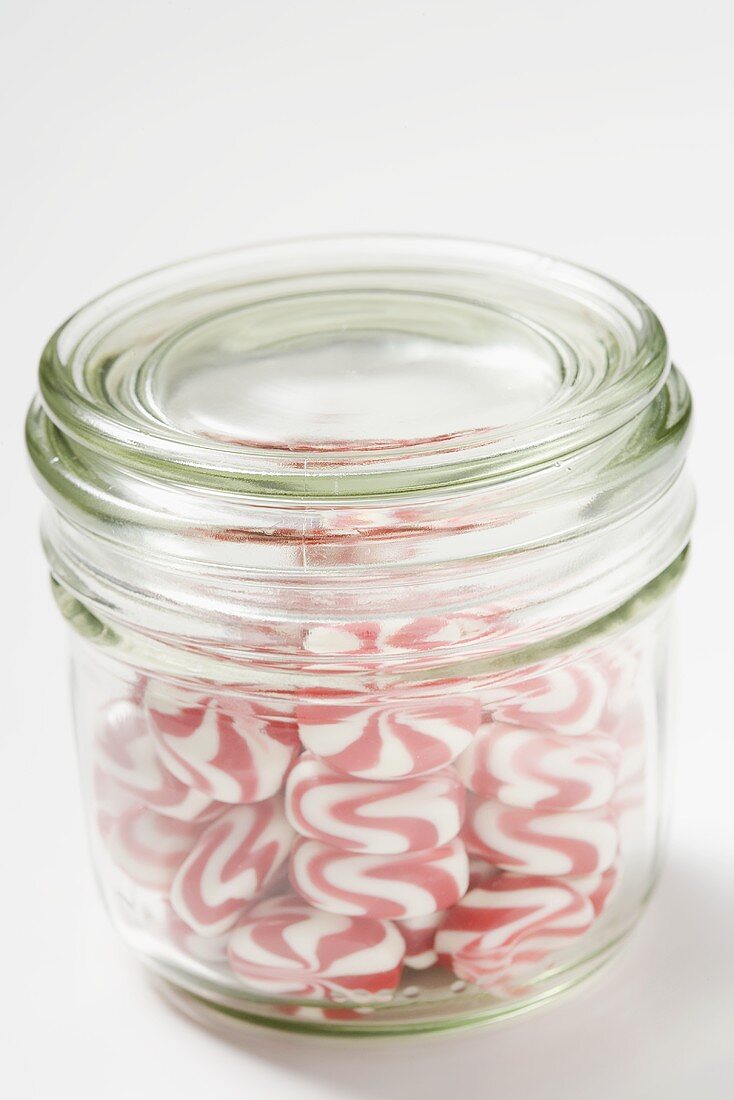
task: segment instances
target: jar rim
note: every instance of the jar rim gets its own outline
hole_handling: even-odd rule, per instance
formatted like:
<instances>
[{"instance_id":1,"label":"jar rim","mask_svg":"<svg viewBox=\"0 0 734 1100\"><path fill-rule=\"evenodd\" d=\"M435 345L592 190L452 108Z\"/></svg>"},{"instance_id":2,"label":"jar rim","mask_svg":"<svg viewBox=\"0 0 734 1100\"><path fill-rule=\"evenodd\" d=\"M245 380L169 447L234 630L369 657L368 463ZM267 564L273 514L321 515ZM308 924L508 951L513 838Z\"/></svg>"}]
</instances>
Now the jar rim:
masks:
<instances>
[{"instance_id":1,"label":"jar rim","mask_svg":"<svg viewBox=\"0 0 734 1100\"><path fill-rule=\"evenodd\" d=\"M584 450L640 416L666 384L670 370L665 333L655 314L629 290L587 269L524 249L452 238L394 235L308 238L257 245L170 265L126 282L81 308L54 333L40 360L40 400L29 418L29 444L42 479L67 497L90 497L83 470L90 455L112 463L122 474L189 489L307 502L437 493L505 481ZM344 385L338 343L350 338L349 354L363 355L365 365L355 395ZM241 438L235 414L210 397L224 377L218 354L227 356L229 394L246 423ZM427 358L431 383L424 401L415 402L407 386ZM279 390L293 390L308 412L299 422L292 391L273 410L261 396ZM303 368L317 346L319 393L310 392ZM343 389L338 415L317 403L336 383ZM369 437L383 410L391 413L396 430ZM375 395L371 383L380 357L386 360ZM522 366L508 375L503 355ZM277 429L286 423L291 437L278 439ZM312 438L297 439L300 422ZM331 361L321 354L328 336Z\"/></svg>"}]
</instances>

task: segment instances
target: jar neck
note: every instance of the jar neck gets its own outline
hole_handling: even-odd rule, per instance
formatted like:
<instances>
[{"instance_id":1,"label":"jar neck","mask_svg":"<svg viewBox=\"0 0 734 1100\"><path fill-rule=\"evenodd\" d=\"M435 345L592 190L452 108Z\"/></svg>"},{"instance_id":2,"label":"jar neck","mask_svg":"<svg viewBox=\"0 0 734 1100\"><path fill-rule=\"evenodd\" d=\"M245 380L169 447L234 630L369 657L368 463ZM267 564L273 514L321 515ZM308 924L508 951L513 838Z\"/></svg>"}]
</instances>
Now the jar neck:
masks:
<instances>
[{"instance_id":1,"label":"jar neck","mask_svg":"<svg viewBox=\"0 0 734 1100\"><path fill-rule=\"evenodd\" d=\"M128 521L70 507L68 494L58 499L45 524L45 540L53 575L65 589L110 629L138 632L163 643L242 661L295 662L314 669L445 664L484 655L492 658L573 633L614 612L675 562L687 546L694 507L691 486L683 468L690 418L690 397L681 376L676 371L643 416L580 453L510 480L463 490L370 501L294 501L226 495L152 491L150 484L138 484L139 500L127 499ZM95 458L94 475L102 480L106 473ZM129 521L134 502L139 510L138 522Z\"/></svg>"}]
</instances>

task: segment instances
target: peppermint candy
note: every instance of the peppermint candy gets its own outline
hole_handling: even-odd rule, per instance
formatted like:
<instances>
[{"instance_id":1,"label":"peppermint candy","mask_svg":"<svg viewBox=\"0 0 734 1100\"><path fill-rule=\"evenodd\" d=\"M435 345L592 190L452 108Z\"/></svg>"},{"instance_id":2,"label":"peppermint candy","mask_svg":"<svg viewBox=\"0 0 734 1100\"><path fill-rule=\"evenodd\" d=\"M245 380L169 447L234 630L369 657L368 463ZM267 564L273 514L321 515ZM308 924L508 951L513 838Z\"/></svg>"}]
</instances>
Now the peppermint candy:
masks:
<instances>
[{"instance_id":1,"label":"peppermint candy","mask_svg":"<svg viewBox=\"0 0 734 1100\"><path fill-rule=\"evenodd\" d=\"M293 894L269 899L252 907L231 934L228 947L230 965L238 979L249 989L271 995L366 1003L390 1000L399 982L404 952L404 941L397 929L387 921L325 913L313 908Z\"/></svg>"},{"instance_id":2,"label":"peppermint candy","mask_svg":"<svg viewBox=\"0 0 734 1100\"><path fill-rule=\"evenodd\" d=\"M174 819L157 813L144 806L136 805L126 810L110 823L105 839L110 856L120 869L134 882L141 886L164 893L168 891L179 868L193 847L202 830L203 826Z\"/></svg>"},{"instance_id":3,"label":"peppermint candy","mask_svg":"<svg viewBox=\"0 0 734 1100\"><path fill-rule=\"evenodd\" d=\"M96 786L100 792L108 781L104 798L109 799L111 785L115 785L134 800L161 814L183 821L201 821L210 819L223 809L208 794L192 789L173 775L162 763L147 729L144 710L136 703L124 699L111 702L102 710L95 746L95 755L98 772Z\"/></svg>"},{"instance_id":4,"label":"peppermint candy","mask_svg":"<svg viewBox=\"0 0 734 1100\"><path fill-rule=\"evenodd\" d=\"M535 675L520 678L503 687L504 701L492 708L492 717L497 721L569 736L583 736L603 728L609 700L609 678L601 662L585 659Z\"/></svg>"},{"instance_id":5,"label":"peppermint candy","mask_svg":"<svg viewBox=\"0 0 734 1100\"><path fill-rule=\"evenodd\" d=\"M146 689L145 708L148 725L159 754L169 771L190 788L220 802L237 804L263 801L277 793L298 750L295 728L288 714L283 715L284 721L264 717L245 698L199 695L152 680Z\"/></svg>"},{"instance_id":6,"label":"peppermint candy","mask_svg":"<svg viewBox=\"0 0 734 1100\"><path fill-rule=\"evenodd\" d=\"M528 875L551 876L585 875L606 871L614 861L619 846L618 833L612 814L605 810L574 812L547 812L506 807L497 802L485 801L472 797L468 801L467 816L463 836L470 853L488 861L501 869Z\"/></svg>"},{"instance_id":7,"label":"peppermint candy","mask_svg":"<svg viewBox=\"0 0 734 1100\"><path fill-rule=\"evenodd\" d=\"M419 970L428 969L436 963L438 958L434 945L437 930L444 920L445 912L440 911L426 916L398 920L394 922L405 942L405 952L404 965L412 969Z\"/></svg>"},{"instance_id":8,"label":"peppermint candy","mask_svg":"<svg viewBox=\"0 0 734 1100\"><path fill-rule=\"evenodd\" d=\"M280 800L272 799L266 802L230 808L204 830L180 867L171 887L171 903L174 910L190 929L202 936L218 936L234 926L245 907L265 889L287 857L294 835L285 818Z\"/></svg>"},{"instance_id":9,"label":"peppermint candy","mask_svg":"<svg viewBox=\"0 0 734 1100\"><path fill-rule=\"evenodd\" d=\"M286 787L286 813L293 827L303 836L323 841L348 851L382 854L402 853L440 846L458 835L463 820L464 790L453 770L444 769L427 776L388 781L370 781L354 779L336 771L316 756L306 753L296 763L289 775Z\"/></svg>"},{"instance_id":10,"label":"peppermint candy","mask_svg":"<svg viewBox=\"0 0 734 1100\"><path fill-rule=\"evenodd\" d=\"M428 774L450 764L468 745L479 727L481 712L479 700L471 697L448 697L438 700L396 702L358 706L335 702L300 702L295 710L300 738L307 748L337 770L358 778L378 780Z\"/></svg>"},{"instance_id":11,"label":"peppermint candy","mask_svg":"<svg viewBox=\"0 0 734 1100\"><path fill-rule=\"evenodd\" d=\"M584 739L569 739L499 722L490 721L484 724L470 746L457 761L457 771L465 785L478 795L512 806L530 809L567 811L595 809L609 803L615 791L615 768L609 758L599 754Z\"/></svg>"},{"instance_id":12,"label":"peppermint candy","mask_svg":"<svg viewBox=\"0 0 734 1100\"><path fill-rule=\"evenodd\" d=\"M593 906L594 912L597 917L601 915L615 891L619 881L620 871L620 861L618 857L614 864L602 872L572 878L569 883L573 889L587 897Z\"/></svg>"},{"instance_id":13,"label":"peppermint candy","mask_svg":"<svg viewBox=\"0 0 734 1100\"><path fill-rule=\"evenodd\" d=\"M435 946L440 963L450 969L461 979L491 989L507 990L509 983L529 976L531 972L546 963L548 956L584 934L595 920L592 903L568 883L559 879L509 874L498 875L486 885L472 890L447 914L436 935Z\"/></svg>"},{"instance_id":14,"label":"peppermint candy","mask_svg":"<svg viewBox=\"0 0 734 1100\"><path fill-rule=\"evenodd\" d=\"M397 856L348 853L316 840L299 840L293 850L290 867L291 882L298 893L311 904L326 911L345 915L403 919L424 916L453 906L468 888L468 858L463 844L458 839L440 847Z\"/></svg>"}]
</instances>

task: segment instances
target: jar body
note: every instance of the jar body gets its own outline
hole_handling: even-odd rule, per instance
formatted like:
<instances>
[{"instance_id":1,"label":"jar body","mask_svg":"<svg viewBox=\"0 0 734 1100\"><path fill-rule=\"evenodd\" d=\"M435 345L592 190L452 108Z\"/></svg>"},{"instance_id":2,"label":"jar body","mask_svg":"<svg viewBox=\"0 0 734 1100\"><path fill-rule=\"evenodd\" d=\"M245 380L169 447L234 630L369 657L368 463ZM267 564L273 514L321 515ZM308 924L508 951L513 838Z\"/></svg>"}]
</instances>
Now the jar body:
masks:
<instances>
[{"instance_id":1,"label":"jar body","mask_svg":"<svg viewBox=\"0 0 734 1100\"><path fill-rule=\"evenodd\" d=\"M83 618L81 635L75 631L74 691L79 749L97 875L108 910L124 938L149 967L192 1005L289 1027L379 1034L440 1028L497 1017L540 1003L595 970L633 926L655 881L661 854L671 592L651 589L634 615L617 614L573 642L515 654L505 667L443 681L375 688L373 666L351 673L349 691L301 687L285 673L263 685L241 662L217 661L217 674L196 675L190 656L169 654L164 668L156 668L143 641L122 644ZM403 625L403 640L385 634L379 622L341 622L334 628L356 645L431 649L428 625L418 618ZM78 604L60 599L79 628ZM429 629L451 632L451 617Z\"/></svg>"},{"instance_id":2,"label":"jar body","mask_svg":"<svg viewBox=\"0 0 734 1100\"><path fill-rule=\"evenodd\" d=\"M656 316L625 288L571 265L500 246L418 239L370 238L296 242L207 258L140 278L86 306L54 335L41 359L40 394L27 420L29 449L50 504L43 535L59 607L73 628L76 722L95 864L108 909L124 937L171 994L190 1011L307 1030L378 1034L438 1029L516 1013L572 985L606 959L635 922L658 873L664 802L670 604L688 550L694 498L683 468L692 404Z\"/></svg>"}]
</instances>

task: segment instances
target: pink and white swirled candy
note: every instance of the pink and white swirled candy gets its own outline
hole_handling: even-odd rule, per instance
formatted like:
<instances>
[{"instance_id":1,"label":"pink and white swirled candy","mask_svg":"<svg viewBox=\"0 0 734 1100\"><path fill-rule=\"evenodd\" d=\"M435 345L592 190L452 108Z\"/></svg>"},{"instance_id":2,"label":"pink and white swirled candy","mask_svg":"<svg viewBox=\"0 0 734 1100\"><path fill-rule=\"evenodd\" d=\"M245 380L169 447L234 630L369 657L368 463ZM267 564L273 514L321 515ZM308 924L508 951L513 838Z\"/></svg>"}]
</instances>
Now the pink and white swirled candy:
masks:
<instances>
[{"instance_id":1,"label":"pink and white swirled candy","mask_svg":"<svg viewBox=\"0 0 734 1100\"><path fill-rule=\"evenodd\" d=\"M171 885L181 865L193 847L204 826L174 819L157 813L142 805L134 805L123 812L111 822L105 836L105 842L112 859L125 874L138 885L165 893Z\"/></svg>"},{"instance_id":2,"label":"pink and white swirled candy","mask_svg":"<svg viewBox=\"0 0 734 1100\"><path fill-rule=\"evenodd\" d=\"M427 774L437 770L452 762L469 744L479 726L481 711L478 699L467 697L448 698L439 700L395 702L360 706L334 702L300 702L296 710L300 738L307 748L337 770L358 778L380 780Z\"/></svg>"},{"instance_id":3,"label":"pink and white swirled candy","mask_svg":"<svg viewBox=\"0 0 734 1100\"><path fill-rule=\"evenodd\" d=\"M587 897L592 904L596 917L600 916L606 909L615 892L619 881L621 863L619 855L614 863L604 871L588 875L571 877L570 884L573 889Z\"/></svg>"},{"instance_id":4,"label":"pink and white swirled candy","mask_svg":"<svg viewBox=\"0 0 734 1100\"><path fill-rule=\"evenodd\" d=\"M130 700L120 699L110 703L101 712L95 745L95 763L98 771L96 789L100 791L105 788L108 796L113 785L127 793L134 800L161 814L183 821L207 820L223 809L209 794L191 788L174 776L161 762L154 743L148 733L144 709Z\"/></svg>"},{"instance_id":5,"label":"pink and white swirled candy","mask_svg":"<svg viewBox=\"0 0 734 1100\"><path fill-rule=\"evenodd\" d=\"M145 706L148 723L159 754L169 771L188 787L224 803L251 803L264 800L277 793L298 750L295 728L288 722L268 721L244 698L200 695L152 680L146 689Z\"/></svg>"},{"instance_id":6,"label":"pink and white swirled candy","mask_svg":"<svg viewBox=\"0 0 734 1100\"><path fill-rule=\"evenodd\" d=\"M610 691L610 676L604 664L597 660L585 659L535 675L523 676L501 688L505 700L490 706L494 720L533 729L538 729L566 736L583 736L605 728L608 724L608 710Z\"/></svg>"},{"instance_id":7,"label":"pink and white swirled candy","mask_svg":"<svg viewBox=\"0 0 734 1100\"><path fill-rule=\"evenodd\" d=\"M482 726L477 736L457 762L457 771L468 788L484 798L499 801L505 805L538 810L581 810L596 809L609 803L615 791L615 768L609 757L594 751L587 738L565 739L555 735L498 722L489 721Z\"/></svg>"},{"instance_id":8,"label":"pink and white swirled candy","mask_svg":"<svg viewBox=\"0 0 734 1100\"><path fill-rule=\"evenodd\" d=\"M291 856L290 875L293 886L304 899L317 908L344 915L402 919L427 915L454 905L468 888L469 867L465 847L458 839L440 847L396 856L349 853L315 840L300 840L294 848Z\"/></svg>"},{"instance_id":9,"label":"pink and white swirled candy","mask_svg":"<svg viewBox=\"0 0 734 1100\"><path fill-rule=\"evenodd\" d=\"M247 904L258 896L274 877L287 856L294 835L286 820L279 798L264 802L230 808L204 830L180 867L172 885L170 898L173 909L186 925L199 935L214 936L222 934L234 925Z\"/></svg>"},{"instance_id":10,"label":"pink and white swirled candy","mask_svg":"<svg viewBox=\"0 0 734 1100\"><path fill-rule=\"evenodd\" d=\"M473 796L468 801L466 824L462 835L470 853L502 869L528 875L552 876L585 875L604 871L613 864L619 846L618 832L613 815L606 810L566 812L547 812L502 806L499 802L481 800Z\"/></svg>"},{"instance_id":11,"label":"pink and white swirled candy","mask_svg":"<svg viewBox=\"0 0 734 1100\"><path fill-rule=\"evenodd\" d=\"M509 874L504 873L494 878L485 886L473 889L447 914L435 937L435 946L440 962L463 980L489 988L528 976L533 967L541 965L551 953L574 941L586 932L594 920L594 910L589 899L567 882L558 879Z\"/></svg>"},{"instance_id":12,"label":"pink and white swirled candy","mask_svg":"<svg viewBox=\"0 0 734 1100\"><path fill-rule=\"evenodd\" d=\"M367 1003L390 999L399 982L405 945L397 929L387 921L338 915L315 910L294 894L269 899L252 907L231 934L228 947L230 965L241 982L250 989L272 995Z\"/></svg>"},{"instance_id":13,"label":"pink and white swirled candy","mask_svg":"<svg viewBox=\"0 0 734 1100\"><path fill-rule=\"evenodd\" d=\"M440 911L426 916L398 920L394 922L405 942L405 953L404 964L411 969L420 970L428 969L437 962L437 955L434 944L436 933L444 919L445 913Z\"/></svg>"},{"instance_id":14,"label":"pink and white swirled candy","mask_svg":"<svg viewBox=\"0 0 734 1100\"><path fill-rule=\"evenodd\" d=\"M444 769L426 776L388 781L371 781L354 779L336 771L313 754L304 753L289 774L286 789L286 812L293 827L303 836L323 841L348 851L382 854L400 853L438 847L458 836L463 820L464 790L454 770Z\"/></svg>"}]
</instances>

